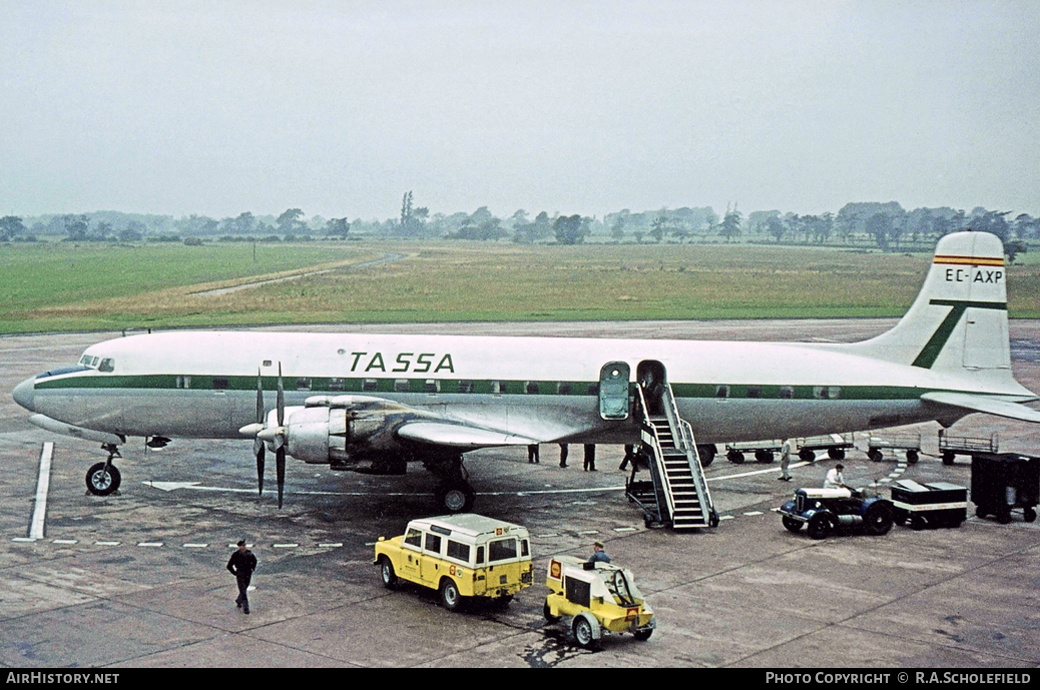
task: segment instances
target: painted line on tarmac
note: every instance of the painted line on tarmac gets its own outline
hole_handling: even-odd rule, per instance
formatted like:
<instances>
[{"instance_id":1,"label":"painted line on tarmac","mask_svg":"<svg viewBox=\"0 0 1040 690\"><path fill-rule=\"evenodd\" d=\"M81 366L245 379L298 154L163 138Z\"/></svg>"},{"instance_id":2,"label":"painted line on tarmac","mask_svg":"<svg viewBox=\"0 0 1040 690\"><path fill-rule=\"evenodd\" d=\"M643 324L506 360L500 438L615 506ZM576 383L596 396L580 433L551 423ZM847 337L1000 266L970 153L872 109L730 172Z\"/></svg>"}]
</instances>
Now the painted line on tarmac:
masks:
<instances>
[{"instance_id":1,"label":"painted line on tarmac","mask_svg":"<svg viewBox=\"0 0 1040 690\"><path fill-rule=\"evenodd\" d=\"M35 504L28 537L32 540L44 538L46 511L54 446L53 442L45 442L42 447L39 470L37 489L35 497Z\"/></svg>"}]
</instances>

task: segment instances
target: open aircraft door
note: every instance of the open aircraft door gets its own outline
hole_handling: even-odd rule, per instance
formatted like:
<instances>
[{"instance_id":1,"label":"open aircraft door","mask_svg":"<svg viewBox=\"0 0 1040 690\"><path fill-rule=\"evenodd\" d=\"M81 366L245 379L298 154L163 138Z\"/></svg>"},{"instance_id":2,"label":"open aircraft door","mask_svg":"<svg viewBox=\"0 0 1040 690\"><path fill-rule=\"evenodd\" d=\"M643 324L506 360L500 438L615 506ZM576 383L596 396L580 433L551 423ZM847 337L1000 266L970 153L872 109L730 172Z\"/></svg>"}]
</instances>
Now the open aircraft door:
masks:
<instances>
[{"instance_id":1,"label":"open aircraft door","mask_svg":"<svg viewBox=\"0 0 1040 690\"><path fill-rule=\"evenodd\" d=\"M599 380L599 408L601 418L605 420L624 420L628 418L630 409L629 400L629 388L630 368L628 363L616 361L605 364L601 369Z\"/></svg>"}]
</instances>

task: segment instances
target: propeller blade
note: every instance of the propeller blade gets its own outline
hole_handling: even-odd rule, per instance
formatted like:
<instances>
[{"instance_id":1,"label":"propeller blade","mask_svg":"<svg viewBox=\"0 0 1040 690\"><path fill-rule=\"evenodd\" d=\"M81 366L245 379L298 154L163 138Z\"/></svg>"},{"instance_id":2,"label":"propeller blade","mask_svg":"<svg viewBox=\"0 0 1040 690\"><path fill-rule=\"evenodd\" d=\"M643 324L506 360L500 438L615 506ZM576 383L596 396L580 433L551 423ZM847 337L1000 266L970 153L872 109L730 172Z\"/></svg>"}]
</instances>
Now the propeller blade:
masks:
<instances>
[{"instance_id":1,"label":"propeller blade","mask_svg":"<svg viewBox=\"0 0 1040 690\"><path fill-rule=\"evenodd\" d=\"M262 496L265 461L265 449L263 444L261 441L259 449L256 453L256 461L258 481L258 496Z\"/></svg>"},{"instance_id":2,"label":"propeller blade","mask_svg":"<svg viewBox=\"0 0 1040 690\"><path fill-rule=\"evenodd\" d=\"M276 466L278 497L278 507L282 509L283 501L285 462L286 452L284 446L277 448L276 455Z\"/></svg>"},{"instance_id":3,"label":"propeller blade","mask_svg":"<svg viewBox=\"0 0 1040 690\"><path fill-rule=\"evenodd\" d=\"M278 368L277 391L277 419L279 428L284 426L284 414L285 410L284 397L284 387L283 383L281 363L279 362Z\"/></svg>"},{"instance_id":4,"label":"propeller blade","mask_svg":"<svg viewBox=\"0 0 1040 690\"><path fill-rule=\"evenodd\" d=\"M258 482L258 496L262 496L265 461L265 450L263 441L257 437L254 442L254 453L256 458L256 462ZM258 366L258 378L256 408L256 427L260 427L256 433L263 429L265 421L264 416L265 408L263 398L263 384L261 371Z\"/></svg>"}]
</instances>

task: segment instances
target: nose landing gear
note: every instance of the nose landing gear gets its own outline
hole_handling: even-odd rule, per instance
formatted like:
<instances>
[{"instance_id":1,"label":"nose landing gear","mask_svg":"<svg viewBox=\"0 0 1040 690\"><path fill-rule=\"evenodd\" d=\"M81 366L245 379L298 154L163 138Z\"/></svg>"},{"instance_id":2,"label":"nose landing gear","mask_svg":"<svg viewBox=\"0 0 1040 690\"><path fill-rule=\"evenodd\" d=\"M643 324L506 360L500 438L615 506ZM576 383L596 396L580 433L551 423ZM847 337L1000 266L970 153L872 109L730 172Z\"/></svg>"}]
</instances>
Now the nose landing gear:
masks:
<instances>
[{"instance_id":1,"label":"nose landing gear","mask_svg":"<svg viewBox=\"0 0 1040 690\"><path fill-rule=\"evenodd\" d=\"M118 469L112 462L113 458L121 457L117 444L105 444L101 447L109 453L108 459L104 462L100 462L90 467L87 472L85 478L87 490L93 495L104 496L110 495L117 491L121 482L121 475Z\"/></svg>"}]
</instances>

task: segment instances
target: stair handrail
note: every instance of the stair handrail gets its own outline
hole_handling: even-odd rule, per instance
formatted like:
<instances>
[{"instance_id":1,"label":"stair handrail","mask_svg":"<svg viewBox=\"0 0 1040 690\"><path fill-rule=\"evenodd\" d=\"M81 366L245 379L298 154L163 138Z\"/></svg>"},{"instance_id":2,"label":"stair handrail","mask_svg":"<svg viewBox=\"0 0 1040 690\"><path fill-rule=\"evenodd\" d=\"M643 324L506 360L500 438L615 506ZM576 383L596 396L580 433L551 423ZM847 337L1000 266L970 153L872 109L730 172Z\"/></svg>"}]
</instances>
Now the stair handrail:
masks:
<instances>
[{"instance_id":1,"label":"stair handrail","mask_svg":"<svg viewBox=\"0 0 1040 690\"><path fill-rule=\"evenodd\" d=\"M662 464L663 460L663 454L657 430L652 422L642 386L637 386L639 401L643 414L642 429L649 432L652 442L653 457L652 461L657 470L651 468L651 476L657 495L663 495L665 499L665 505L668 513L667 520L673 520L675 513L674 499L668 482L664 480L665 470ZM660 513L660 504L658 509ZM660 515L661 519L665 517Z\"/></svg>"},{"instance_id":2,"label":"stair handrail","mask_svg":"<svg viewBox=\"0 0 1040 690\"><path fill-rule=\"evenodd\" d=\"M662 397L665 402L665 412L672 429L673 435L676 440L677 448L684 452L690 465L691 475L699 495L703 498L701 502L702 513L706 523L710 522L709 517L714 509L713 503L706 483L703 476L703 467L700 462L699 453L693 439L692 426L680 416L675 398L670 385L665 385Z\"/></svg>"}]
</instances>

